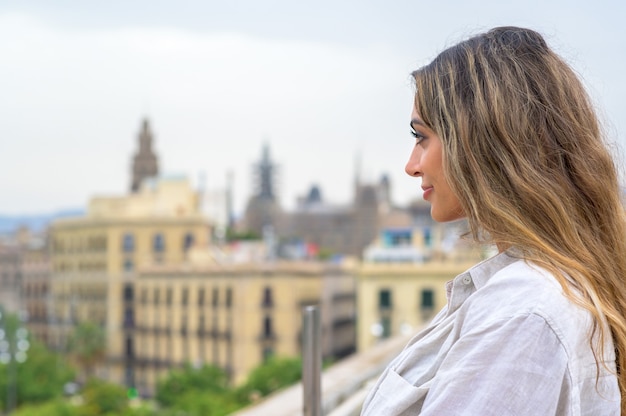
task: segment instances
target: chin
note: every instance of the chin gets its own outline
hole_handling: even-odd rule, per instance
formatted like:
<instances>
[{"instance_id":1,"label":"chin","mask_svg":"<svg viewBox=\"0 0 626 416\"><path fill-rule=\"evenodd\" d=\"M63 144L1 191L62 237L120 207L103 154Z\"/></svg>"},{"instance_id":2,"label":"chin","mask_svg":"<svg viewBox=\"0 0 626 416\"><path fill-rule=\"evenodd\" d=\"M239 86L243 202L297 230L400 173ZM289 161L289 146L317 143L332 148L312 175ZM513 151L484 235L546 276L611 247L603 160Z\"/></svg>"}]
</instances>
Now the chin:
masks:
<instances>
[{"instance_id":1,"label":"chin","mask_svg":"<svg viewBox=\"0 0 626 416\"><path fill-rule=\"evenodd\" d=\"M431 208L431 218L435 221L441 223L451 222L459 220L466 218L464 214L457 211L446 212L442 212L435 210Z\"/></svg>"}]
</instances>

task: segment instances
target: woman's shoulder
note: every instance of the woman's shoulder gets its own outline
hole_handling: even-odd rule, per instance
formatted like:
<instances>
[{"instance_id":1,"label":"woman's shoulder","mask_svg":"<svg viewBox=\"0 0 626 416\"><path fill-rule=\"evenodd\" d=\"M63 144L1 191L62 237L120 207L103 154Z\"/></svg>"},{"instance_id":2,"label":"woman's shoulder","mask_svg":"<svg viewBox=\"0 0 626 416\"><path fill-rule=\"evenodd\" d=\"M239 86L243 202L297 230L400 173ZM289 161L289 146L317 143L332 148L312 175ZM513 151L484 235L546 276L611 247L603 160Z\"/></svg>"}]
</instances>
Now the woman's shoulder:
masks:
<instances>
[{"instance_id":1,"label":"woman's shoulder","mask_svg":"<svg viewBox=\"0 0 626 416\"><path fill-rule=\"evenodd\" d=\"M534 315L543 319L547 325L556 333L559 338L578 338L581 333L581 328L590 328L592 324L590 312L583 308L566 295L561 285L553 274L544 268L523 259L511 259L502 267L492 271L490 276L481 276L471 271L476 290L467 300L463 306L466 320L473 321L477 324L489 322L505 321L527 315ZM586 331L582 331L586 339L590 335Z\"/></svg>"},{"instance_id":2,"label":"woman's shoulder","mask_svg":"<svg viewBox=\"0 0 626 416\"><path fill-rule=\"evenodd\" d=\"M548 299L557 300L570 301L565 295L563 288L555 276L549 270L522 258L512 258L504 253L488 261L480 264L476 267L468 270L476 290L472 297L478 298L491 296L513 298L517 307L524 305L529 307L533 305L540 305Z\"/></svg>"}]
</instances>

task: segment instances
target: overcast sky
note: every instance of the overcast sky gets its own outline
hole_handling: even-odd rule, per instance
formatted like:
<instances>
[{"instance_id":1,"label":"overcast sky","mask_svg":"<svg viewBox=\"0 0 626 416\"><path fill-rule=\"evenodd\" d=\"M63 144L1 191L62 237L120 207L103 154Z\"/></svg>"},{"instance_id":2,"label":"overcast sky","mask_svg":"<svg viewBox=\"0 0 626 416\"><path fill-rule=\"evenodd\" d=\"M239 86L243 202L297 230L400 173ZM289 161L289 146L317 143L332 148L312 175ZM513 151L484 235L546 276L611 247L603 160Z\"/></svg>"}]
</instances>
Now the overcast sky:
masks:
<instances>
[{"instance_id":1,"label":"overcast sky","mask_svg":"<svg viewBox=\"0 0 626 416\"><path fill-rule=\"evenodd\" d=\"M400 205L420 196L419 183L405 175L403 169L413 143L407 129L412 102L409 72L430 61L438 51L472 34L500 25L527 26L543 32L549 43L579 71L597 105L610 139L616 143L616 154L626 148L626 113L623 103L626 91L626 3L619 1L520 1L509 4L500 0L416 1L318 1L313 2L244 0L240 1L52 1L0 0L0 214L47 213L67 208L83 208L93 195L123 195L129 188L131 159L137 148L137 137L143 117L150 118L162 174L186 174L196 187L202 174L209 189L225 187L227 171L233 171L236 211L241 212L251 192L251 165L259 159L264 142L280 168L278 187L282 206L288 209L314 184L319 185L327 202L348 203L358 159L363 180L376 182L383 173L391 177L393 200Z\"/></svg>"}]
</instances>

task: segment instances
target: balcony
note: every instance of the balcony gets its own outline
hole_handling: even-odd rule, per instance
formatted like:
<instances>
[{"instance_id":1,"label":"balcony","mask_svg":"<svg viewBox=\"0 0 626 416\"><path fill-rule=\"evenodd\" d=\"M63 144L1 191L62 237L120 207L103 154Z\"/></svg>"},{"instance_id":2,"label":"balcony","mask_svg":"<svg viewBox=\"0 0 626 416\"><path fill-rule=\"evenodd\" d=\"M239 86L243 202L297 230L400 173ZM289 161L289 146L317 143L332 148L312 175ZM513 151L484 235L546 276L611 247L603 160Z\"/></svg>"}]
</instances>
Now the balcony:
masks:
<instances>
[{"instance_id":1,"label":"balcony","mask_svg":"<svg viewBox=\"0 0 626 416\"><path fill-rule=\"evenodd\" d=\"M389 362L402 350L411 336L398 336L384 341L363 352L352 355L323 371L321 377L322 414L329 416L354 416L359 414L363 402L374 382L382 372ZM258 403L233 414L233 416L294 416L303 414L303 388L302 383L298 383L277 393Z\"/></svg>"}]
</instances>

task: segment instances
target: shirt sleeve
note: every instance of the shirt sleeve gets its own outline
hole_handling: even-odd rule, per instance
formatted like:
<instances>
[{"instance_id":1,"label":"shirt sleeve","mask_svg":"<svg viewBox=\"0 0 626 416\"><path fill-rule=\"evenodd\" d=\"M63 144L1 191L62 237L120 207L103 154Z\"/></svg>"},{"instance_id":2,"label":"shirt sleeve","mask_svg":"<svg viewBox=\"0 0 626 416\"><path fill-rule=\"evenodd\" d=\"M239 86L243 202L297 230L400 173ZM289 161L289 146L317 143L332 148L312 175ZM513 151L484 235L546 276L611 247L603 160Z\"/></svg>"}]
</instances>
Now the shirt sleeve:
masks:
<instances>
[{"instance_id":1,"label":"shirt sleeve","mask_svg":"<svg viewBox=\"0 0 626 416\"><path fill-rule=\"evenodd\" d=\"M421 416L461 415L501 416L510 415L556 415L560 400L567 400L567 386L572 384L569 377L566 351L553 330L541 316L530 313L510 318L491 322L487 325L476 327L461 335L447 355L433 380L423 404Z\"/></svg>"}]
</instances>

